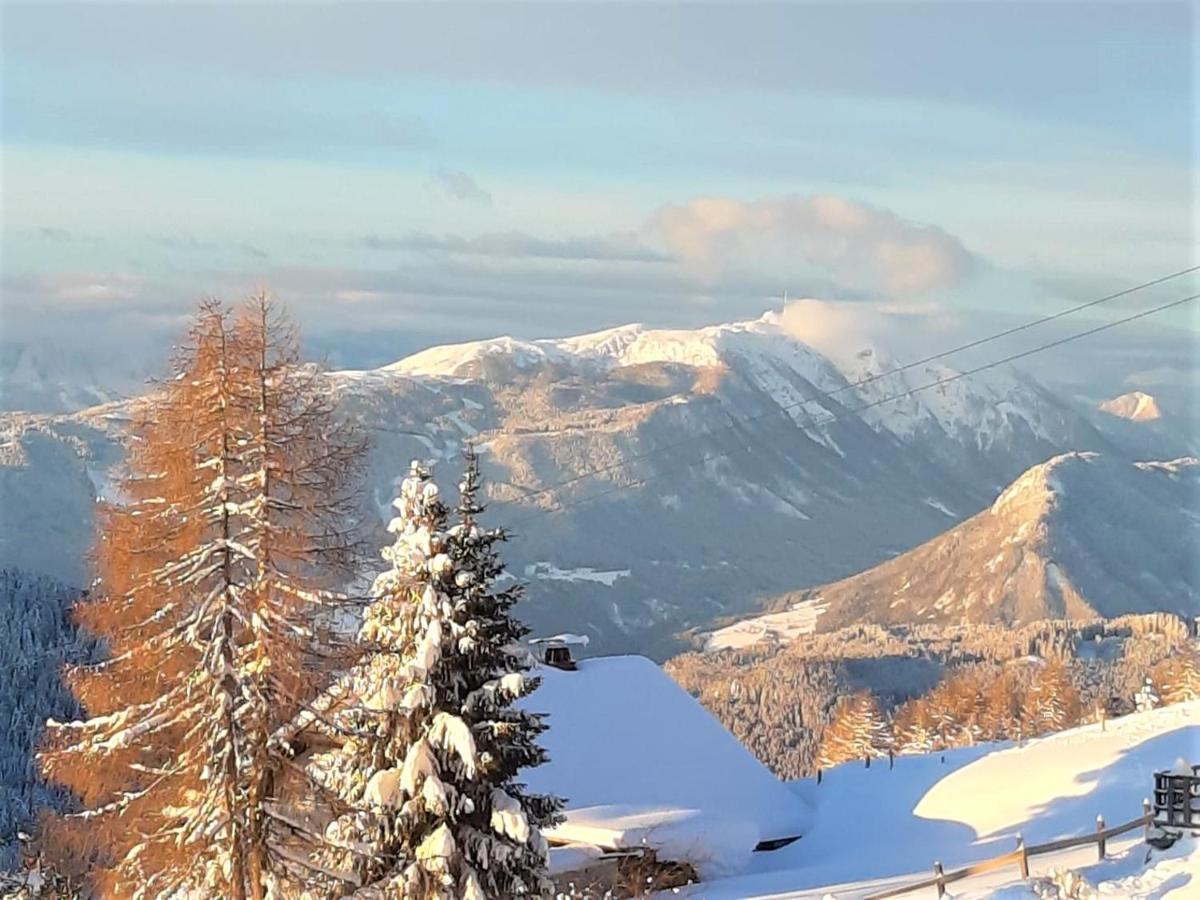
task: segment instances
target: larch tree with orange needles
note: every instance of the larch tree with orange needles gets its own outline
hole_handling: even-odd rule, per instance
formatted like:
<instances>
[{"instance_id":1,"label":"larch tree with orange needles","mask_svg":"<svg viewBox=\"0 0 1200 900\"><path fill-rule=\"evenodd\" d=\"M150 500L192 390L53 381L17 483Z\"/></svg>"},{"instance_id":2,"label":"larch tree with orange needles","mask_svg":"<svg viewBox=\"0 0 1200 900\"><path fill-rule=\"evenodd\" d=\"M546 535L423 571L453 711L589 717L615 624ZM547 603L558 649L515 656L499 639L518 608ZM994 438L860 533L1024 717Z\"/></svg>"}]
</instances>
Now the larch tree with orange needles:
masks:
<instances>
[{"instance_id":1,"label":"larch tree with orange needles","mask_svg":"<svg viewBox=\"0 0 1200 900\"><path fill-rule=\"evenodd\" d=\"M892 743L887 722L874 696L868 691L860 691L839 701L833 718L823 734L818 763L823 767L831 767L847 761L886 756Z\"/></svg>"},{"instance_id":2,"label":"larch tree with orange needles","mask_svg":"<svg viewBox=\"0 0 1200 900\"><path fill-rule=\"evenodd\" d=\"M172 378L139 412L117 501L101 509L95 552L98 588L77 613L82 624L104 640L110 655L104 663L68 672L69 682L90 717L78 722L50 723L41 759L45 775L76 792L84 810L44 822L46 846L89 864L95 889L104 896L161 897L192 893L245 900L280 893L289 881L302 880L310 853L296 846L320 837L302 830L277 799L276 783L292 749L281 736L317 693L330 658L345 663L335 639L340 597L328 590L348 576L356 548L356 485L363 445L335 416L327 381L316 367L301 365L296 332L266 295L250 299L232 316L215 301L202 304Z\"/></svg>"}]
</instances>

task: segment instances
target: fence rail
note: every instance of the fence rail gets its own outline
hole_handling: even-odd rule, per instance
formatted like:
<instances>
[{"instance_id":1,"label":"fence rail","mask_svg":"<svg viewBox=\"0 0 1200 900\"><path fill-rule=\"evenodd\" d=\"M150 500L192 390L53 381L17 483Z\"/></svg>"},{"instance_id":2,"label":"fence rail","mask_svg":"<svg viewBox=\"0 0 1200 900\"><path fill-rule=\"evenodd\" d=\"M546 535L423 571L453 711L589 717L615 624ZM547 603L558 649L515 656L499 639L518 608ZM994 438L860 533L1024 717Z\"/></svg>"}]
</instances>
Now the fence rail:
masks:
<instances>
[{"instance_id":1,"label":"fence rail","mask_svg":"<svg viewBox=\"0 0 1200 900\"><path fill-rule=\"evenodd\" d=\"M1108 840L1139 828L1149 828L1155 818L1148 803L1144 803L1142 816L1117 826L1107 828L1102 817L1097 817L1096 831L1091 834L1027 846L1019 836L1018 846L1014 851L948 872L944 871L941 862L934 862L934 877L869 895L864 900L883 900L928 888L937 888L938 897L944 896L946 885L973 876L1001 869L1014 864L1018 866L1023 878L1029 877L1029 857L1092 844L1097 845L1099 859L1104 859Z\"/></svg>"}]
</instances>

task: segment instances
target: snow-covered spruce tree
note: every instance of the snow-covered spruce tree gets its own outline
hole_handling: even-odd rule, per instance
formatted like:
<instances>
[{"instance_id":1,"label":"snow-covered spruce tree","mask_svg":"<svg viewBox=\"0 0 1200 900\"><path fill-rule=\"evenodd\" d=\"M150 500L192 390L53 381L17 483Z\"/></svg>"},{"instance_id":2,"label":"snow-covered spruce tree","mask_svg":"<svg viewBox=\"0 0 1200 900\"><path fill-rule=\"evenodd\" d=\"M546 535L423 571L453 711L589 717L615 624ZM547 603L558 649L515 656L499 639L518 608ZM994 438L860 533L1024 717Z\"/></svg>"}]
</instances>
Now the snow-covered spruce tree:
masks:
<instances>
[{"instance_id":1,"label":"snow-covered spruce tree","mask_svg":"<svg viewBox=\"0 0 1200 900\"><path fill-rule=\"evenodd\" d=\"M1134 700L1135 706L1137 712L1146 712L1151 711L1157 708L1161 705L1161 700L1150 676L1146 675L1143 684L1135 696Z\"/></svg>"},{"instance_id":2,"label":"snow-covered spruce tree","mask_svg":"<svg viewBox=\"0 0 1200 900\"><path fill-rule=\"evenodd\" d=\"M479 777L464 786L479 814L461 832L467 863L476 869L486 896L540 895L548 888L545 879L547 848L540 830L558 822L559 798L529 792L519 780L519 771L546 762L546 754L536 740L546 727L542 716L516 708L513 702L535 690L538 680L530 676L531 660L518 643L530 630L512 614L523 593L519 584L498 587L505 570L498 547L508 539L503 529L483 528L478 521L481 513L479 459L473 447L467 446L465 474L459 485L458 521L451 531L450 553L455 569L455 623L463 627L456 648L464 683L457 687L463 717L471 727L479 757Z\"/></svg>"},{"instance_id":3,"label":"snow-covered spruce tree","mask_svg":"<svg viewBox=\"0 0 1200 900\"><path fill-rule=\"evenodd\" d=\"M69 681L90 719L51 726L40 758L46 775L74 790L84 811L44 822L48 849L91 862L93 887L103 896L161 897L187 895L257 898L299 873L290 848L272 836L274 783L280 758L271 752L270 737L297 714L317 688L306 675L320 647L314 637L315 608L323 605L320 577L344 561L348 547L330 520L351 492L356 447L332 421L326 400L307 395L318 388L290 377L293 339L287 336L267 350L251 341L253 302L235 324L221 305L203 303L173 377L138 413L119 500L101 509L95 556L98 572L95 598L76 610L81 623L104 641L110 657L103 663L68 672ZM338 465L313 464L334 457Z\"/></svg>"},{"instance_id":4,"label":"snow-covered spruce tree","mask_svg":"<svg viewBox=\"0 0 1200 900\"><path fill-rule=\"evenodd\" d=\"M540 764L545 758L535 739L544 727L538 716L513 708L513 701L534 689L527 656L514 644L526 631L509 613L520 594L515 587L495 588L503 569L495 549L504 534L478 526L478 462L469 454L457 524L448 528L448 513L427 470L415 461L395 503L398 514L388 527L397 539L383 554L393 567L377 577L359 636L368 651L350 679L361 703L339 717L344 736L341 747L313 761L325 784L355 809L340 816L327 831L333 840L358 849L342 854L341 869L353 868L363 885L355 898L466 898L540 896L546 892L546 845L539 829L553 822L559 805L555 799L526 793L516 778L519 769Z\"/></svg>"},{"instance_id":5,"label":"snow-covered spruce tree","mask_svg":"<svg viewBox=\"0 0 1200 900\"><path fill-rule=\"evenodd\" d=\"M411 820L416 804L405 809L400 777L407 775L404 787L411 796L418 773L408 767L409 753L431 711L435 699L431 682L442 654L450 563L446 549L449 513L428 470L415 460L393 503L396 513L387 526L395 541L380 553L389 566L374 579L358 633L363 656L343 681L347 689L325 727L338 742L334 749L313 756L309 766L334 814L325 835L339 847L319 849L313 861L335 876L327 888L340 895L348 894L338 873L348 875L363 897L404 896L404 882L396 878L414 861L417 827ZM444 808L449 797L435 797L422 797L430 808ZM430 753L413 753L412 767L428 765Z\"/></svg>"}]
</instances>

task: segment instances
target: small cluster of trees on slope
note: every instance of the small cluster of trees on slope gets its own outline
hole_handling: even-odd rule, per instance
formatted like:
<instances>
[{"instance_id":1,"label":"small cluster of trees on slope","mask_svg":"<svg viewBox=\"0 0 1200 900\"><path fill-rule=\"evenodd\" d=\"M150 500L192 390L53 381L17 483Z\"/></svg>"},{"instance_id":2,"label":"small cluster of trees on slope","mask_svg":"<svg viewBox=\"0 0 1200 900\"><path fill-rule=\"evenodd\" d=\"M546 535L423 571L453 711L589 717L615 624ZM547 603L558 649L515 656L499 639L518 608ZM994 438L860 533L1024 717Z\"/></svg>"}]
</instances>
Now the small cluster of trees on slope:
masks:
<instances>
[{"instance_id":1,"label":"small cluster of trees on slope","mask_svg":"<svg viewBox=\"0 0 1200 900\"><path fill-rule=\"evenodd\" d=\"M666 670L725 724L769 767L786 778L809 777L822 767L851 759L940 750L987 740L1019 739L1133 711L1135 696L1149 676L1159 698L1168 703L1200 696L1200 652L1179 617L1158 613L1091 622L1045 621L1016 629L990 625L889 627L864 625L806 637L784 647L766 645L675 657Z\"/></svg>"},{"instance_id":2,"label":"small cluster of trees on slope","mask_svg":"<svg viewBox=\"0 0 1200 900\"><path fill-rule=\"evenodd\" d=\"M75 868L101 896L455 898L537 895L545 890L546 847L539 831L558 814L555 798L527 795L515 779L518 768L539 764L541 720L512 706L535 686L528 656L512 649L525 630L510 614L519 592L495 585L504 570L496 551L505 534L478 526L478 461L470 455L455 524L426 471L414 466L400 491L385 572L376 579L356 631L363 601L335 592L351 576L358 552L357 485L364 442L335 418L327 384L318 368L301 364L296 333L269 299L260 295L231 313L216 303L202 304L172 378L140 412L119 497L101 511L95 553L97 588L76 614L108 651L102 663L69 667L65 676L88 718L49 724L39 757L45 777L73 791L78 811L43 817L40 847L61 869ZM305 755L308 731L322 730L329 750Z\"/></svg>"}]
</instances>

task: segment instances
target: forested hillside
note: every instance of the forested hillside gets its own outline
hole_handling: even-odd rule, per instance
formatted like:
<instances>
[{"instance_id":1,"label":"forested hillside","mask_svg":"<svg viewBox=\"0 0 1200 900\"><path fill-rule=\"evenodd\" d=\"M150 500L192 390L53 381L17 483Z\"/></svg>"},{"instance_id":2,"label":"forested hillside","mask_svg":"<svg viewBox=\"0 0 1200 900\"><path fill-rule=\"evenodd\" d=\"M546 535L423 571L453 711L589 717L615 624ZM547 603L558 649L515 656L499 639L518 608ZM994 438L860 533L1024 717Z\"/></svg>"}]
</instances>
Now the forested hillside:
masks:
<instances>
[{"instance_id":1,"label":"forested hillside","mask_svg":"<svg viewBox=\"0 0 1200 900\"><path fill-rule=\"evenodd\" d=\"M850 718L867 707L860 698L839 703L839 698L866 691L878 710L858 717L860 725L848 730L876 734L867 751L876 756L894 752L925 752L987 740L1018 739L1133 710L1136 695L1151 675L1158 699L1185 699L1200 692L1196 669L1197 648L1181 618L1165 614L1149 614L1093 622L1041 621L1015 630L1001 625L856 627L805 636L785 646L762 644L745 648L684 654L666 663L667 671L739 737L760 759L784 778L808 777L818 768L830 722Z\"/></svg>"},{"instance_id":2,"label":"forested hillside","mask_svg":"<svg viewBox=\"0 0 1200 900\"><path fill-rule=\"evenodd\" d=\"M94 643L71 623L67 611L79 592L51 579L11 569L0 569L0 676L6 684L0 695L0 868L11 862L12 840L18 828L28 825L37 807L60 801L64 795L46 786L37 777L32 753L47 717L68 718L76 716L79 709L61 679L61 662L87 660Z\"/></svg>"}]
</instances>

